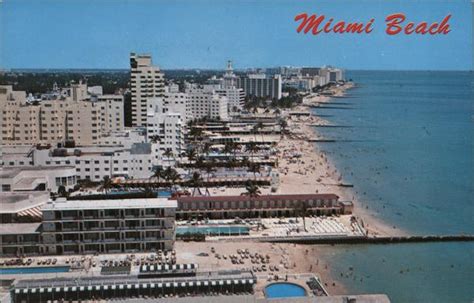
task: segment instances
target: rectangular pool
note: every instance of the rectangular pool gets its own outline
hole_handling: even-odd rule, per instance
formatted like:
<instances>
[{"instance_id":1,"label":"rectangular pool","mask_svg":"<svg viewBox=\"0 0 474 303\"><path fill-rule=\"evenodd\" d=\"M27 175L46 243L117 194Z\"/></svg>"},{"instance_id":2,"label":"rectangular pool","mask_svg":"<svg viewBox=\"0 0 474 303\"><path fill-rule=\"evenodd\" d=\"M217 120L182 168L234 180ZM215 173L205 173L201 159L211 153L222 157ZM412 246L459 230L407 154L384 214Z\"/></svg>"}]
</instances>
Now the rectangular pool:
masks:
<instances>
[{"instance_id":1,"label":"rectangular pool","mask_svg":"<svg viewBox=\"0 0 474 303\"><path fill-rule=\"evenodd\" d=\"M15 274L33 274L52 273L56 273L69 272L70 268L69 266L52 266L48 267L24 267L4 268L0 268L0 275Z\"/></svg>"},{"instance_id":2,"label":"rectangular pool","mask_svg":"<svg viewBox=\"0 0 474 303\"><path fill-rule=\"evenodd\" d=\"M245 226L180 226L176 228L176 234L181 235L189 233L190 234L196 234L215 235L219 236L220 235L224 236L227 235L249 235L249 228Z\"/></svg>"}]
</instances>

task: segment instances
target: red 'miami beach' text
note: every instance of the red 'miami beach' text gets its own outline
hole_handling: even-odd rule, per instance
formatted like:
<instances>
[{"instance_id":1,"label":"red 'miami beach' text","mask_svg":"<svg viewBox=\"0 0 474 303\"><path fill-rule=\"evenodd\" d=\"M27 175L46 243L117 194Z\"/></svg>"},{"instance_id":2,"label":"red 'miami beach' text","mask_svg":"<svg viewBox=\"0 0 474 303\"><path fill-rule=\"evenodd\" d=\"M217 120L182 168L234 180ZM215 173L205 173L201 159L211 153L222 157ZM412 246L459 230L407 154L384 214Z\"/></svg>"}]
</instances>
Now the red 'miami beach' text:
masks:
<instances>
[{"instance_id":1,"label":"red 'miami beach' text","mask_svg":"<svg viewBox=\"0 0 474 303\"><path fill-rule=\"evenodd\" d=\"M326 20L326 16L313 14L302 13L294 17L295 21L300 23L296 30L297 32L306 34L310 31L313 35L317 35L321 33L337 33L342 34L346 33L357 34L368 34L372 32L375 19L373 18L366 22L347 22L342 20L335 22L333 17ZM424 21L418 23L410 22L406 22L406 16L401 13L388 15L385 20L386 24L386 34L391 35L396 35L402 33L408 35L415 34L419 34L423 35L428 34L432 35L441 34L446 34L451 31L449 23L451 15L447 15L441 22L434 22L430 24Z\"/></svg>"}]
</instances>

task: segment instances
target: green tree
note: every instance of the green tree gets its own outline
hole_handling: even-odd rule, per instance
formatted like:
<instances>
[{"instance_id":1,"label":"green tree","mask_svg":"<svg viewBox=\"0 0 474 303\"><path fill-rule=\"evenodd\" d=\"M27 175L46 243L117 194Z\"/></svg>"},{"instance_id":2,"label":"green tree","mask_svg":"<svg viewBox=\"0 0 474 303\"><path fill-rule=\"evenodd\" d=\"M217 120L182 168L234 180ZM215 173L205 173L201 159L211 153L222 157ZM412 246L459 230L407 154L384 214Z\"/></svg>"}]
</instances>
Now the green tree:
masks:
<instances>
[{"instance_id":1,"label":"green tree","mask_svg":"<svg viewBox=\"0 0 474 303\"><path fill-rule=\"evenodd\" d=\"M257 184L254 182L250 180L248 180L245 185L246 190L246 194L251 197L256 197L260 195L261 193L261 192Z\"/></svg>"},{"instance_id":2,"label":"green tree","mask_svg":"<svg viewBox=\"0 0 474 303\"><path fill-rule=\"evenodd\" d=\"M113 183L109 176L104 176L104 177L101 183L102 183L100 189L102 190L107 194L109 189L113 187Z\"/></svg>"}]
</instances>

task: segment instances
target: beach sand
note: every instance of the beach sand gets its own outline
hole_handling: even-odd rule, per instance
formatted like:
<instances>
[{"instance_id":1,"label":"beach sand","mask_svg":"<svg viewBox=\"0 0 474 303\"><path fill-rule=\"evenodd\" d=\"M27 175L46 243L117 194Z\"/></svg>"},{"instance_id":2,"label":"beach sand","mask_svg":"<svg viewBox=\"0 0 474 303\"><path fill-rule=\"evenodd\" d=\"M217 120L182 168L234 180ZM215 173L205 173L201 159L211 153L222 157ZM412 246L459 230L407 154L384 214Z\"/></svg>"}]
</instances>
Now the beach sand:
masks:
<instances>
[{"instance_id":1,"label":"beach sand","mask_svg":"<svg viewBox=\"0 0 474 303\"><path fill-rule=\"evenodd\" d=\"M345 290L342 284L334 280L331 276L329 269L331 264L323 260L318 257L318 246L312 245L304 245L285 243L272 243L248 241L243 241L189 242L177 241L175 245L177 254L177 263L198 263L201 270L219 270L242 269L251 269L253 265L249 260L245 260L245 264L233 265L229 258L225 259L217 259L211 251L211 247L215 248L215 253L223 255L237 254L237 249L249 249L250 253L268 254L270 258L270 262L267 266L279 266L279 271L275 273L281 276L296 274L312 273L320 277L327 291L331 294L344 294ZM258 276L267 276L273 272L268 271L266 272L256 272ZM303 284L304 280L298 280L290 276L289 281L294 281ZM261 285L257 285L257 291L263 287L266 282ZM208 256L202 256L203 253L208 254ZM287 270L283 264L287 264Z\"/></svg>"}]
</instances>

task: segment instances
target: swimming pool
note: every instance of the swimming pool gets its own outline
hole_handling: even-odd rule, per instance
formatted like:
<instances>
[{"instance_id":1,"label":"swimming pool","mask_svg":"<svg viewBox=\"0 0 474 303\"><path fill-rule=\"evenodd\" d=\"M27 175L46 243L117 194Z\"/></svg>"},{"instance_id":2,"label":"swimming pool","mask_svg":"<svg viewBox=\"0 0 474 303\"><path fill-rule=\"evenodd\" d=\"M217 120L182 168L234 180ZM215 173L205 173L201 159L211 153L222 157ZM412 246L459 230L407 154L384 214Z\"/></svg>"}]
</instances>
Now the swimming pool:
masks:
<instances>
[{"instance_id":1,"label":"swimming pool","mask_svg":"<svg viewBox=\"0 0 474 303\"><path fill-rule=\"evenodd\" d=\"M283 282L279 283L275 283L268 285L265 289L265 296L268 298L277 298L298 297L302 297L306 296L306 292L304 288L296 284L290 283Z\"/></svg>"},{"instance_id":2,"label":"swimming pool","mask_svg":"<svg viewBox=\"0 0 474 303\"><path fill-rule=\"evenodd\" d=\"M188 234L186 233L194 234L217 235L249 235L249 228L245 226L180 226L176 228L176 234L179 235Z\"/></svg>"},{"instance_id":3,"label":"swimming pool","mask_svg":"<svg viewBox=\"0 0 474 303\"><path fill-rule=\"evenodd\" d=\"M52 266L48 267L26 267L4 268L0 268L0 275L15 274L32 274L53 273L69 272L70 268L69 266Z\"/></svg>"}]
</instances>

